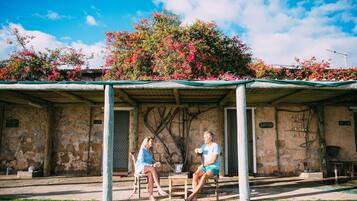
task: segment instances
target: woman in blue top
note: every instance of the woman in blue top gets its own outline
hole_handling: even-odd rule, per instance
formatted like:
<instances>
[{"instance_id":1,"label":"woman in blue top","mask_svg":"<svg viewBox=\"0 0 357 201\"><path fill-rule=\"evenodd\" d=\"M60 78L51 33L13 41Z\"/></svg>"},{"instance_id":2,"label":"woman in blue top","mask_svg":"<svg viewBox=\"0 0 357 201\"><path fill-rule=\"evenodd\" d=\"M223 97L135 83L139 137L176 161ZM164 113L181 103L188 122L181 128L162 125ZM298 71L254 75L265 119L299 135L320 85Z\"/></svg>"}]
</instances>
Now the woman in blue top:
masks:
<instances>
[{"instance_id":1,"label":"woman in blue top","mask_svg":"<svg viewBox=\"0 0 357 201\"><path fill-rule=\"evenodd\" d=\"M160 163L159 162L153 163L153 155L151 149L153 145L154 138L150 137L146 137L143 141L140 150L138 154L137 160L135 164L135 173L139 174L142 173L147 174L148 178L148 189L150 197L149 197L151 201L155 200L153 196L153 183L155 182L157 188L160 195L164 196L168 195L161 187L159 181L159 175L157 169L160 165Z\"/></svg>"},{"instance_id":2,"label":"woman in blue top","mask_svg":"<svg viewBox=\"0 0 357 201\"><path fill-rule=\"evenodd\" d=\"M203 160L203 165L199 166L195 173L193 175L192 186L193 190L192 194L188 197L187 201L196 200L196 195L203 187L207 179L214 176L215 175L219 175L220 159L220 148L218 144L214 142L213 141L213 133L209 131L205 131L203 136L204 140L204 144L199 148L195 148L195 153L200 154L202 154Z\"/></svg>"}]
</instances>

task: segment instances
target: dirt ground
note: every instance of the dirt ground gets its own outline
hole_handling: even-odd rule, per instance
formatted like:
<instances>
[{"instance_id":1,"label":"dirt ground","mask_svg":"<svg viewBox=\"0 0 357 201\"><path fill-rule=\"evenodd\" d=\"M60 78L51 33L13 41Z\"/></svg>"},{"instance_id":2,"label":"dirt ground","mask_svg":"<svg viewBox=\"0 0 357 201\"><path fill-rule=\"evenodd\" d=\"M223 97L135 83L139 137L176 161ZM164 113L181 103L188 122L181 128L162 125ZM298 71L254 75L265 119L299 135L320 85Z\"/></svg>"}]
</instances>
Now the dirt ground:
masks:
<instances>
[{"instance_id":1,"label":"dirt ground","mask_svg":"<svg viewBox=\"0 0 357 201\"><path fill-rule=\"evenodd\" d=\"M357 200L357 180L341 181L336 185L333 180L303 180L297 177L256 177L250 178L251 194L251 200L260 200L264 199L275 200ZM17 198L40 199L55 199L62 200L66 199L75 200L101 200L102 196L102 177L53 177L26 179L17 179L16 176L0 176L0 198ZM235 200L239 199L238 177L222 177L220 180L220 185L219 200ZM113 200L127 200L132 190L133 177L125 177L113 176ZM205 189L199 196L199 200L215 200L213 188L209 183ZM165 190L168 190L167 178L162 178L161 181ZM144 187L142 190L142 200L148 199L148 195ZM169 200L168 197L157 197L157 200ZM173 197L173 200L183 200L183 197ZM133 200L138 200L137 194L130 199Z\"/></svg>"}]
</instances>

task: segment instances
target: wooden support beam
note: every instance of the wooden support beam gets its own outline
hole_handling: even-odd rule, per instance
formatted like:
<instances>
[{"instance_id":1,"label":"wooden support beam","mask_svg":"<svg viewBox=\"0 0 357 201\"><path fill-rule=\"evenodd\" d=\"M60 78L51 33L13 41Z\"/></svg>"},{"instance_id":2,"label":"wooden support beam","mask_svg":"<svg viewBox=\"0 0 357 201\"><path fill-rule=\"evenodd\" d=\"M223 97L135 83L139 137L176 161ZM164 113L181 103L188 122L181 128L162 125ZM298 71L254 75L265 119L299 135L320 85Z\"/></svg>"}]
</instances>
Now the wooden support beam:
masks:
<instances>
[{"instance_id":1,"label":"wooden support beam","mask_svg":"<svg viewBox=\"0 0 357 201\"><path fill-rule=\"evenodd\" d=\"M74 94L70 92L62 91L52 91L60 95L68 98L74 100L78 101L83 102L90 105L95 105L95 103L87 99L80 96Z\"/></svg>"},{"instance_id":2,"label":"wooden support beam","mask_svg":"<svg viewBox=\"0 0 357 201\"><path fill-rule=\"evenodd\" d=\"M275 111L274 110L275 116L275 133L276 131L275 138L276 153L276 157L277 169L279 175L281 173L280 156L280 147L279 130L278 128L279 116L277 107L274 107Z\"/></svg>"},{"instance_id":3,"label":"wooden support beam","mask_svg":"<svg viewBox=\"0 0 357 201\"><path fill-rule=\"evenodd\" d=\"M231 90L227 93L226 94L221 100L219 103L219 106L223 106L228 102L230 97L233 95L234 95L234 90Z\"/></svg>"},{"instance_id":4,"label":"wooden support beam","mask_svg":"<svg viewBox=\"0 0 357 201\"><path fill-rule=\"evenodd\" d=\"M326 148L325 129L324 125L325 120L324 115L324 106L322 105L320 105L316 107L318 121L317 130L320 148L320 168L323 173L323 177L327 177L327 165Z\"/></svg>"},{"instance_id":5,"label":"wooden support beam","mask_svg":"<svg viewBox=\"0 0 357 201\"><path fill-rule=\"evenodd\" d=\"M104 109L104 113L103 144L103 162L102 166L103 170L103 194L102 201L112 201L112 181L113 159L113 153L114 119L114 90L112 85L105 85Z\"/></svg>"},{"instance_id":6,"label":"wooden support beam","mask_svg":"<svg viewBox=\"0 0 357 201\"><path fill-rule=\"evenodd\" d=\"M5 104L0 104L0 155L2 152L2 143L3 129L5 122Z\"/></svg>"},{"instance_id":7,"label":"wooden support beam","mask_svg":"<svg viewBox=\"0 0 357 201\"><path fill-rule=\"evenodd\" d=\"M154 103L156 104L150 103L140 103L140 107L144 108L149 107L175 107L188 108L189 106L189 104L184 104L178 105L170 103Z\"/></svg>"},{"instance_id":8,"label":"wooden support beam","mask_svg":"<svg viewBox=\"0 0 357 201\"><path fill-rule=\"evenodd\" d=\"M42 99L31 95L24 94L20 92L10 91L2 91L1 90L0 95L2 98L6 98L10 101L8 102L13 102L19 104L27 104L36 107L40 108L42 107L46 107L52 104L51 103L51 102Z\"/></svg>"},{"instance_id":9,"label":"wooden support beam","mask_svg":"<svg viewBox=\"0 0 357 201\"><path fill-rule=\"evenodd\" d=\"M88 121L89 119L88 125L89 129L88 130L88 136L87 153L86 169L86 173L88 177L90 174L91 167L90 166L90 156L91 140L91 136L93 125L93 114L94 108L89 106L89 117Z\"/></svg>"},{"instance_id":10,"label":"wooden support beam","mask_svg":"<svg viewBox=\"0 0 357 201\"><path fill-rule=\"evenodd\" d=\"M137 105L136 101L135 101L125 92L121 89L117 89L119 88L115 89L118 93L115 95L117 96L121 99L128 103L132 106L136 106Z\"/></svg>"},{"instance_id":11,"label":"wooden support beam","mask_svg":"<svg viewBox=\"0 0 357 201\"><path fill-rule=\"evenodd\" d=\"M4 101L0 101L0 106L4 106L9 104L8 103Z\"/></svg>"},{"instance_id":12,"label":"wooden support beam","mask_svg":"<svg viewBox=\"0 0 357 201\"><path fill-rule=\"evenodd\" d=\"M273 105L277 105L279 103L283 102L284 99L292 96L304 90L302 89L298 89L296 90L295 90L287 94L281 96L271 101L272 106Z\"/></svg>"},{"instance_id":13,"label":"wooden support beam","mask_svg":"<svg viewBox=\"0 0 357 201\"><path fill-rule=\"evenodd\" d=\"M46 141L45 146L45 150L44 169L44 176L50 176L52 167L51 166L52 162L53 144L53 139L55 135L54 133L55 131L55 112L54 107L50 106L51 107L47 107L47 129L45 135L45 139Z\"/></svg>"},{"instance_id":14,"label":"wooden support beam","mask_svg":"<svg viewBox=\"0 0 357 201\"><path fill-rule=\"evenodd\" d=\"M173 89L173 93L175 97L176 103L178 105L180 105L180 96L178 90L179 89Z\"/></svg>"},{"instance_id":15,"label":"wooden support beam","mask_svg":"<svg viewBox=\"0 0 357 201\"><path fill-rule=\"evenodd\" d=\"M344 100L352 97L356 97L357 100L357 91L350 91L341 95L334 96L317 102L316 105L320 105L321 104L326 105L330 104L342 102L347 100Z\"/></svg>"},{"instance_id":16,"label":"wooden support beam","mask_svg":"<svg viewBox=\"0 0 357 201\"><path fill-rule=\"evenodd\" d=\"M138 142L139 144L138 140L139 136L138 138L139 135L138 130L139 122L138 124L139 120L139 107L135 107L134 112L134 142L133 151L136 151L138 147Z\"/></svg>"},{"instance_id":17,"label":"wooden support beam","mask_svg":"<svg viewBox=\"0 0 357 201\"><path fill-rule=\"evenodd\" d=\"M236 89L236 103L237 125L237 136L238 158L239 190L239 200L246 201L250 200L249 174L248 169L248 143L247 128L246 105L246 96L245 89L246 91L245 85L238 85Z\"/></svg>"}]
</instances>

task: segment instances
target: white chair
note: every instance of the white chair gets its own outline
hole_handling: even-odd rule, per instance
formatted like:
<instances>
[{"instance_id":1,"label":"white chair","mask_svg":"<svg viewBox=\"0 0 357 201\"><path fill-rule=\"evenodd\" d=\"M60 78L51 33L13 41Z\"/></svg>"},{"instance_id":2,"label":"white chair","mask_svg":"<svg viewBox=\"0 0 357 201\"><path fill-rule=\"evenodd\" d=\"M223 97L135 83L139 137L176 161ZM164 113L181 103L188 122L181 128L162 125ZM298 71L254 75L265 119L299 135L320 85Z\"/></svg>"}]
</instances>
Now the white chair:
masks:
<instances>
[{"instance_id":1,"label":"white chair","mask_svg":"<svg viewBox=\"0 0 357 201\"><path fill-rule=\"evenodd\" d=\"M135 164L136 160L134 154L132 153L130 153L130 157L134 165L134 177L133 190L128 199L130 199L136 192L138 189L138 197L140 200L141 196L141 185L143 184L147 184L148 182L148 175L146 174L141 173L137 174L135 170Z\"/></svg>"}]
</instances>

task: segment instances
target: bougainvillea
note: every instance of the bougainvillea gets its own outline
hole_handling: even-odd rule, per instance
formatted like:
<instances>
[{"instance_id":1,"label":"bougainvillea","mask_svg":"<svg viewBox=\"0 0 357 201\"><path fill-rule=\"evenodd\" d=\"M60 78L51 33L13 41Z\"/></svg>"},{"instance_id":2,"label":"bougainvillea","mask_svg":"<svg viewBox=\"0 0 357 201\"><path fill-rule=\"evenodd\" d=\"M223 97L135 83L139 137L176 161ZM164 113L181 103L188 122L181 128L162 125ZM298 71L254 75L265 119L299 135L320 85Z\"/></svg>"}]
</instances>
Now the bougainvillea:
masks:
<instances>
[{"instance_id":1,"label":"bougainvillea","mask_svg":"<svg viewBox=\"0 0 357 201\"><path fill-rule=\"evenodd\" d=\"M106 37L108 53L105 65L103 79L108 80L221 80L258 79L319 80L357 80L357 67L347 68L331 68L329 62L323 60L319 62L315 57L305 60L297 60L298 65L293 68L271 66L266 64L261 60L252 60L249 48L236 36L228 37L219 31L214 23L197 21L189 25L182 25L179 16L164 12L165 13L154 13L150 19L142 19L134 26L135 32L107 32ZM81 52L71 48L59 48L40 52L27 47L33 37L21 35L17 29L11 30L19 49L11 54L9 59L0 61L0 80L47 80L51 81L68 80L81 80L81 69L85 64L86 58ZM70 66L68 70L60 70L59 66Z\"/></svg>"},{"instance_id":2,"label":"bougainvillea","mask_svg":"<svg viewBox=\"0 0 357 201\"><path fill-rule=\"evenodd\" d=\"M251 59L251 54L247 46L240 41L238 37L227 37L218 31L214 23L206 23L198 20L191 25L182 26L178 16L167 13L154 13L151 19L142 19L139 23L134 26L136 32L111 32L107 33L107 48L110 53L106 61L106 66L111 68L105 72L104 79L155 80L183 80L238 79L244 76L250 76L254 73L247 67Z\"/></svg>"},{"instance_id":3,"label":"bougainvillea","mask_svg":"<svg viewBox=\"0 0 357 201\"><path fill-rule=\"evenodd\" d=\"M84 60L87 59L81 52L71 48L57 48L54 50L47 50L42 52L33 50L34 49L26 47L33 37L29 36L21 35L17 29L10 30L16 41L15 42L19 47L19 51L13 52L7 60L0 62L0 80L46 80L50 81L69 80L76 80L80 79L81 71L81 67L85 64ZM69 66L73 68L69 70L59 70L58 66Z\"/></svg>"},{"instance_id":4,"label":"bougainvillea","mask_svg":"<svg viewBox=\"0 0 357 201\"><path fill-rule=\"evenodd\" d=\"M296 60L298 64L294 68L280 67L274 67L270 65L265 64L262 60L258 60L253 62L249 64L250 68L255 72L255 78L262 79L277 79L300 80L323 81L328 80L332 81L339 80L357 80L357 67L345 68L331 68L329 62L324 60L320 61L313 57L312 58L303 60L297 59Z\"/></svg>"}]
</instances>

